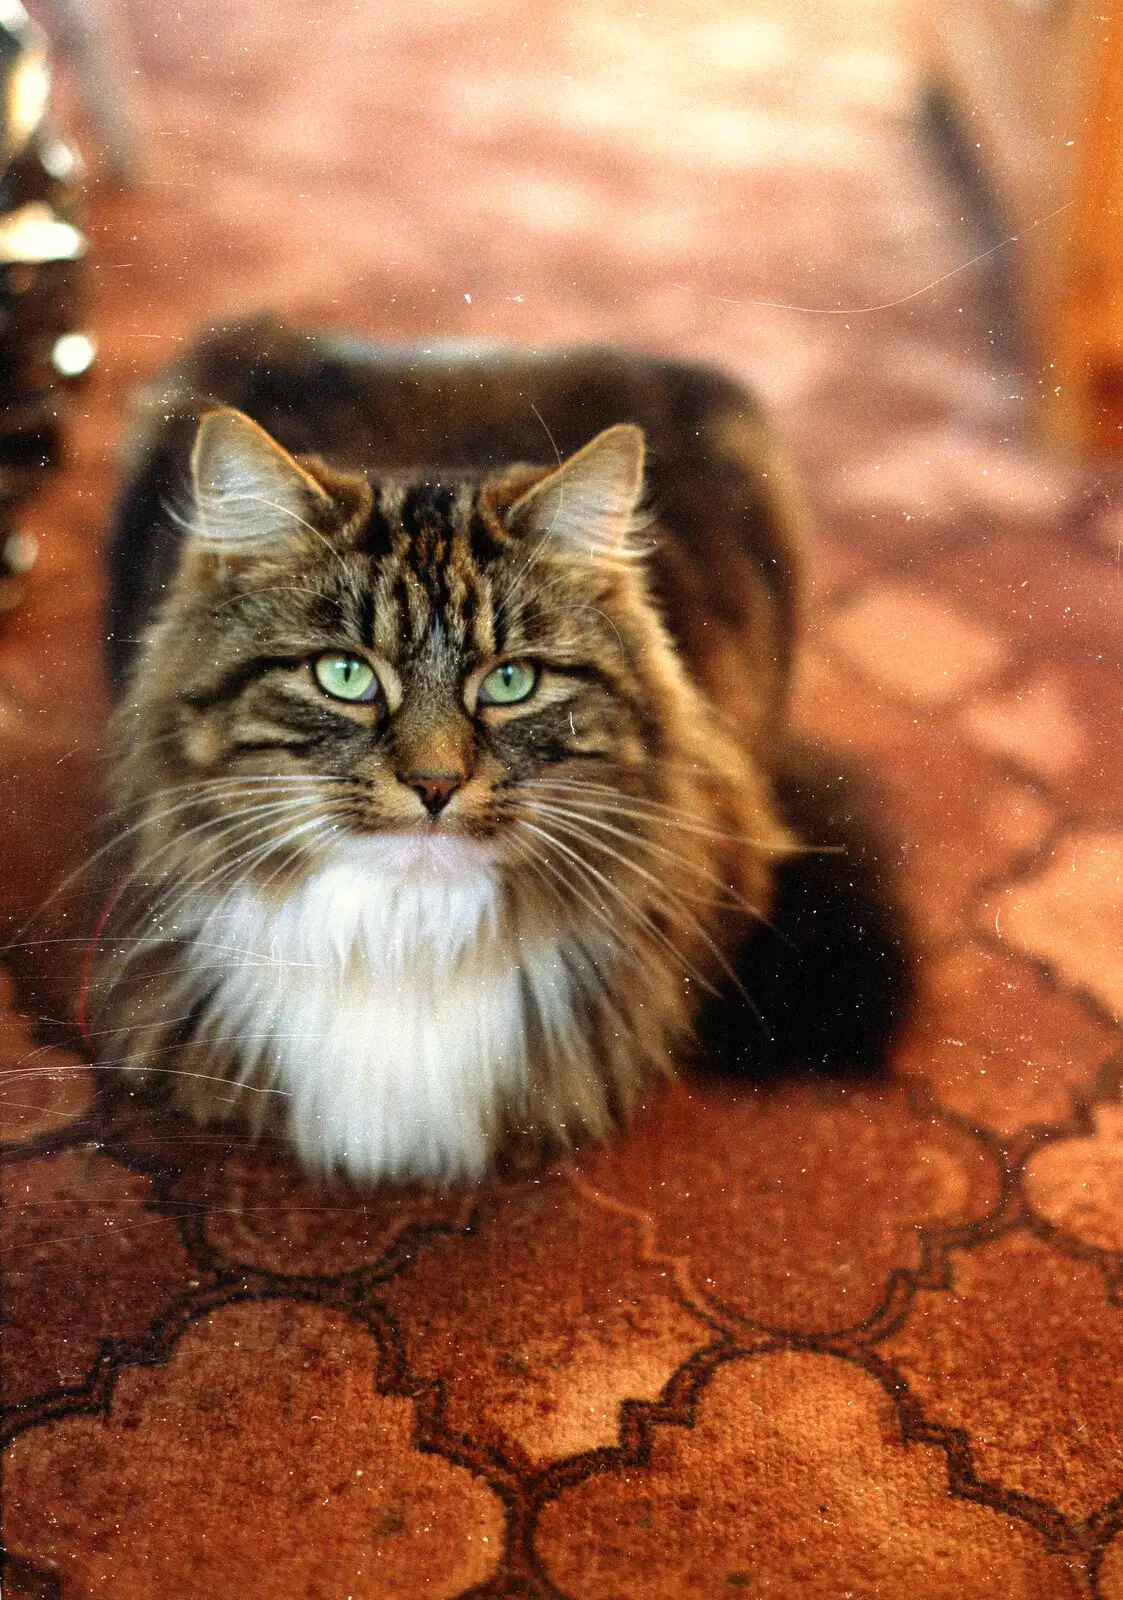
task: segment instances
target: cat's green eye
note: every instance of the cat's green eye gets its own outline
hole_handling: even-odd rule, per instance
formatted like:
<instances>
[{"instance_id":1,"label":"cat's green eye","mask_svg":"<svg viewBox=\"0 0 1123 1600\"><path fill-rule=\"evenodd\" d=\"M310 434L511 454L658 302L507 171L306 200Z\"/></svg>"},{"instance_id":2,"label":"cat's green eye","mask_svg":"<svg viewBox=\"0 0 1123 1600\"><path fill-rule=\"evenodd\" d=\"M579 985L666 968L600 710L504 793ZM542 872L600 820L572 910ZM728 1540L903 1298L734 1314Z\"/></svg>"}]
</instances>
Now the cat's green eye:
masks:
<instances>
[{"instance_id":1,"label":"cat's green eye","mask_svg":"<svg viewBox=\"0 0 1123 1600\"><path fill-rule=\"evenodd\" d=\"M529 662L515 660L498 666L488 673L481 683L478 696L480 705L504 706L516 704L529 698L537 685L538 675L536 667Z\"/></svg>"},{"instance_id":2,"label":"cat's green eye","mask_svg":"<svg viewBox=\"0 0 1123 1600\"><path fill-rule=\"evenodd\" d=\"M359 657L338 653L328 653L316 659L313 670L317 683L328 694L335 698L351 702L370 702L376 698L378 690L377 678L371 666Z\"/></svg>"}]
</instances>

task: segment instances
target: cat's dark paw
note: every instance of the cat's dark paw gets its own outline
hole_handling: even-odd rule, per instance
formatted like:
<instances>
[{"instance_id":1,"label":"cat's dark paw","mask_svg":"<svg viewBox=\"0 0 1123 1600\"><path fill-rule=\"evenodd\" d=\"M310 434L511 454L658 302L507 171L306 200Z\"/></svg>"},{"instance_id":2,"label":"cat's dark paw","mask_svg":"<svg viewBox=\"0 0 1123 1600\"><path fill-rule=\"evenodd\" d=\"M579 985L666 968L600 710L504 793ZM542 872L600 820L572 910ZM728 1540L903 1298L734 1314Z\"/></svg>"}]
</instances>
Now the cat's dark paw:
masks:
<instances>
[{"instance_id":1,"label":"cat's dark paw","mask_svg":"<svg viewBox=\"0 0 1123 1600\"><path fill-rule=\"evenodd\" d=\"M807 847L782 867L770 919L748 941L736 960L737 977L753 1004L734 992L706 1004L699 1022L701 1062L707 1069L767 1078L805 1070L832 1076L878 1075L885 1070L890 1048L909 1006L913 985L907 922L894 887L893 850L871 825L861 784L831 752L793 744L777 779L777 793L786 820Z\"/></svg>"}]
</instances>

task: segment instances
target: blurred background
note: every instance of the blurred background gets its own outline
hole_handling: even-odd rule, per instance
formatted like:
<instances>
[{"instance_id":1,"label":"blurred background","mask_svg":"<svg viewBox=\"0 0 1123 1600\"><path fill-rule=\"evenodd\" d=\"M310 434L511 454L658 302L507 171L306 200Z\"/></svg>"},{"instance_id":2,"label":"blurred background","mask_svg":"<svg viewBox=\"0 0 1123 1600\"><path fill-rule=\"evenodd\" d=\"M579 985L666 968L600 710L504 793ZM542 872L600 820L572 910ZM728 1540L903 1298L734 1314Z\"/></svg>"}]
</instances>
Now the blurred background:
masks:
<instances>
[{"instance_id":1,"label":"blurred background","mask_svg":"<svg viewBox=\"0 0 1123 1600\"><path fill-rule=\"evenodd\" d=\"M0 1154L7 1158L1 1376L14 1443L5 1461L6 1595L220 1594L351 1593L351 1555L388 1551L403 1594L663 1600L702 1593L1123 1597L1119 1374L1123 1361L1123 484L1114 455L1123 415L1119 271L1123 70L1119 6L1077 0L701 0L36 0L50 50L59 133L89 164L86 186L56 150L34 182L61 210L27 264L28 233L4 235L0 379L25 381L3 340L26 344L33 397L0 405L0 526L8 492L39 563L0 595L0 926L21 930L97 829L105 747L100 558L131 390L203 327L260 307L393 340L609 341L719 364L769 404L806 489L808 574L793 716L872 776L921 959L920 999L884 1082L739 1084L692 1075L606 1151L480 1198L323 1192L271 1150L177 1128L96 1095L55 981L89 929L20 933L0 972ZM373 1522L365 1492L318 1502L361 1461L391 1499ZM33 70L17 104L37 105Z\"/></svg>"}]
</instances>

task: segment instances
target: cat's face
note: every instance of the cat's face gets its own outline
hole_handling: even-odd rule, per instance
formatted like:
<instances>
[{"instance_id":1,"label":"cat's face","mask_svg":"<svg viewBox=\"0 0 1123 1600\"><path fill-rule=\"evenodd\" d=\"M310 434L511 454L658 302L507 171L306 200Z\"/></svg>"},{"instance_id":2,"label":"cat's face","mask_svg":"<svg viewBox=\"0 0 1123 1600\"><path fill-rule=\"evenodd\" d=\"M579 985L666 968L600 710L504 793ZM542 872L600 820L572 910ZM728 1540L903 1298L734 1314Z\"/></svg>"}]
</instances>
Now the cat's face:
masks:
<instances>
[{"instance_id":1,"label":"cat's face","mask_svg":"<svg viewBox=\"0 0 1123 1600\"><path fill-rule=\"evenodd\" d=\"M151 809L170 871L190 852L208 851L218 872L268 875L323 854L333 841L377 840L385 861L436 863L453 870L469 855L515 866L549 849L551 872L566 874L568 852L584 852L592 812L612 814L614 800L656 794L664 728L690 696L645 587L633 532L643 473L643 436L629 425L610 429L554 473L522 467L476 479L398 476L369 484L311 464L306 471L240 413L218 410L202 422L194 456L195 506L180 573L131 684L135 749L125 755L128 788Z\"/></svg>"}]
</instances>

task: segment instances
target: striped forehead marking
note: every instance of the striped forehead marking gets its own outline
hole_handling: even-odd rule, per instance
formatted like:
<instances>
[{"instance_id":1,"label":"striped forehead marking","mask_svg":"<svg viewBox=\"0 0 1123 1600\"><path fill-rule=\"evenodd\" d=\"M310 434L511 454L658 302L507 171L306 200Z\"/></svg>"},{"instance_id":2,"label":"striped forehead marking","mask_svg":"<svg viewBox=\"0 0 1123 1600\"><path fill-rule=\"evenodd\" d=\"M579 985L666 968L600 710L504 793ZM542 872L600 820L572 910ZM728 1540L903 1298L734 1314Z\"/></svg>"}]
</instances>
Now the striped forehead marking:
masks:
<instances>
[{"instance_id":1,"label":"striped forehead marking","mask_svg":"<svg viewBox=\"0 0 1123 1600\"><path fill-rule=\"evenodd\" d=\"M384 618L400 643L419 648L435 627L462 646L486 655L497 649L489 580L481 569L481 556L494 555L500 545L478 512L478 485L470 480L454 479L376 485L369 522L362 544L372 557L375 591L393 616Z\"/></svg>"}]
</instances>

